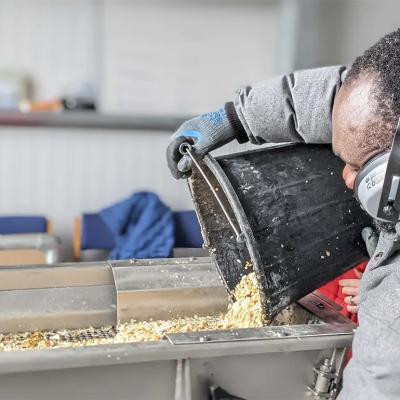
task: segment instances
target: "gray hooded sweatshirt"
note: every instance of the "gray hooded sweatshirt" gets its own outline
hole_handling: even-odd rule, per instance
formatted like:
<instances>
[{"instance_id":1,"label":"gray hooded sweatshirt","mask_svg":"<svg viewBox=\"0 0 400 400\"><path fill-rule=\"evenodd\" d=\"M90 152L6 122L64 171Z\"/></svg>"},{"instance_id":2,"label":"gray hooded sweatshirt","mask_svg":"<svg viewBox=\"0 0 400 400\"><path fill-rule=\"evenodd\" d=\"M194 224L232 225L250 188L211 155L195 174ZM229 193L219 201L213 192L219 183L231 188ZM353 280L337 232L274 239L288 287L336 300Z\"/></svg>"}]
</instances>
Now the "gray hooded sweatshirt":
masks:
<instances>
[{"instance_id":1,"label":"gray hooded sweatshirt","mask_svg":"<svg viewBox=\"0 0 400 400\"><path fill-rule=\"evenodd\" d=\"M359 326L356 331L353 344L353 357L344 372L343 388L339 396L339 400L389 400L400 399L400 250L400 234L393 232L381 234L377 248L367 267L361 282L359 312ZM319 143L331 143L332 109L336 95L346 75L346 67L336 66L301 71L278 77L238 91L234 103L234 108L248 138L253 144L292 142ZM400 223L397 229L400 233Z\"/></svg>"}]
</instances>

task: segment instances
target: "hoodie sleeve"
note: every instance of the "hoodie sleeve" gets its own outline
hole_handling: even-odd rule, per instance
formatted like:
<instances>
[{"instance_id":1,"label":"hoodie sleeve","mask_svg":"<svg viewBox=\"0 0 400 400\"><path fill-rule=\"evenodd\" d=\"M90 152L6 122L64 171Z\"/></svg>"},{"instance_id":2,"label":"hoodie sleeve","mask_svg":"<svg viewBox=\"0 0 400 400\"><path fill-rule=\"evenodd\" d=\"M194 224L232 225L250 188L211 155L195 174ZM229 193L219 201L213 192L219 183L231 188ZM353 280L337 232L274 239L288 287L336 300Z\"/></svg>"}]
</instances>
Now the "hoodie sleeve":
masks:
<instances>
[{"instance_id":1,"label":"hoodie sleeve","mask_svg":"<svg viewBox=\"0 0 400 400\"><path fill-rule=\"evenodd\" d=\"M304 70L281 76L259 83L252 87L248 87L238 90L235 100L225 105L228 117L236 132L237 139L241 143L249 141L254 144L293 142L318 143L331 143L332 129L332 110L336 94L340 88L346 74L346 67L341 66L328 67Z\"/></svg>"}]
</instances>

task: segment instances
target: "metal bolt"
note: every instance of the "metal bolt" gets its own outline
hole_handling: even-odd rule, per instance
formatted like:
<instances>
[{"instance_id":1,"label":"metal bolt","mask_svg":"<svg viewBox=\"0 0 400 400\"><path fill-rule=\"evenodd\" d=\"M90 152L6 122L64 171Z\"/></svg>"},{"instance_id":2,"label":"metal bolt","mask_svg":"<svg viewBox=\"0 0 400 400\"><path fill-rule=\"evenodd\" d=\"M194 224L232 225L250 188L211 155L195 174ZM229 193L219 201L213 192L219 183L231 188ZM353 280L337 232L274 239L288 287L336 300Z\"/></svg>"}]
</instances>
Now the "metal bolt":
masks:
<instances>
[{"instance_id":1,"label":"metal bolt","mask_svg":"<svg viewBox=\"0 0 400 400\"><path fill-rule=\"evenodd\" d=\"M326 357L323 361L322 365L320 366L320 370L324 372L330 372L331 370L331 363L329 359L327 358Z\"/></svg>"},{"instance_id":2,"label":"metal bolt","mask_svg":"<svg viewBox=\"0 0 400 400\"><path fill-rule=\"evenodd\" d=\"M192 148L192 147L189 143L186 142L182 143L179 147L179 151L182 155L186 155Z\"/></svg>"},{"instance_id":3,"label":"metal bolt","mask_svg":"<svg viewBox=\"0 0 400 400\"><path fill-rule=\"evenodd\" d=\"M332 367L331 363L329 359L325 358L322 362L319 368L314 368L314 372L316 373L316 378L314 386L312 389L314 394L314 398L329 398L326 396L330 394L330 390L332 383Z\"/></svg>"},{"instance_id":4,"label":"metal bolt","mask_svg":"<svg viewBox=\"0 0 400 400\"><path fill-rule=\"evenodd\" d=\"M317 302L316 307L320 309L324 309L325 307L326 306L322 303L318 303Z\"/></svg>"}]
</instances>

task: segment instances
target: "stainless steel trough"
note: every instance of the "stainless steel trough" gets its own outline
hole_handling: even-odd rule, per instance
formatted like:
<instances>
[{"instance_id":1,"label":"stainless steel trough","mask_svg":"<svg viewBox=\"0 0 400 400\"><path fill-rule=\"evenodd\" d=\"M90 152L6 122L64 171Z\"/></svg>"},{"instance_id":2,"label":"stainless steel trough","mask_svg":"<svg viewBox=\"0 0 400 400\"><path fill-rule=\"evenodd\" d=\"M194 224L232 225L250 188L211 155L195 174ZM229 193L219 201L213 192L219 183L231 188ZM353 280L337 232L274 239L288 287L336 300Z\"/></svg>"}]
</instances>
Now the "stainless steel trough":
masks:
<instances>
[{"instance_id":1,"label":"stainless steel trough","mask_svg":"<svg viewBox=\"0 0 400 400\"><path fill-rule=\"evenodd\" d=\"M339 314L336 306L311 293L285 310L277 319L277 325L254 329L171 334L158 342L116 344L70 348L0 352L0 399L172 399L176 400L217 398L222 389L237 398L283 400L321 398L335 398L342 371L345 349L351 345L354 324ZM175 317L181 315L220 313L226 306L228 297L210 258L161 260L134 260L123 262L64 264L53 266L22 266L0 270L0 328L2 332L114 325L120 320Z\"/></svg>"}]
</instances>

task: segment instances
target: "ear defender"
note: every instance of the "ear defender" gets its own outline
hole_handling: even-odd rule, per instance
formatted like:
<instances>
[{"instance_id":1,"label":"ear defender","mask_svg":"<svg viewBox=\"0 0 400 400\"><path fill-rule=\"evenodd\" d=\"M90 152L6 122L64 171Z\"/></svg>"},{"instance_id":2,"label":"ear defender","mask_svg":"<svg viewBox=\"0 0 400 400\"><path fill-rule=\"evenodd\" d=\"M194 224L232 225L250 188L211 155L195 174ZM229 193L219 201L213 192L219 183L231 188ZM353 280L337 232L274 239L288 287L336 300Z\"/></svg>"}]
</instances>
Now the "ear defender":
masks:
<instances>
[{"instance_id":1,"label":"ear defender","mask_svg":"<svg viewBox=\"0 0 400 400\"><path fill-rule=\"evenodd\" d=\"M400 214L400 189L399 185L400 179L400 120L399 120L390 152L380 154L373 158L362 167L358 173L355 182L355 195L362 207L371 217L387 222L398 222Z\"/></svg>"},{"instance_id":2,"label":"ear defender","mask_svg":"<svg viewBox=\"0 0 400 400\"><path fill-rule=\"evenodd\" d=\"M378 212L387 165L389 154L387 151L387 153L378 155L369 161L358 173L355 180L354 190L356 198L362 207L368 214L374 218L378 219Z\"/></svg>"}]
</instances>

